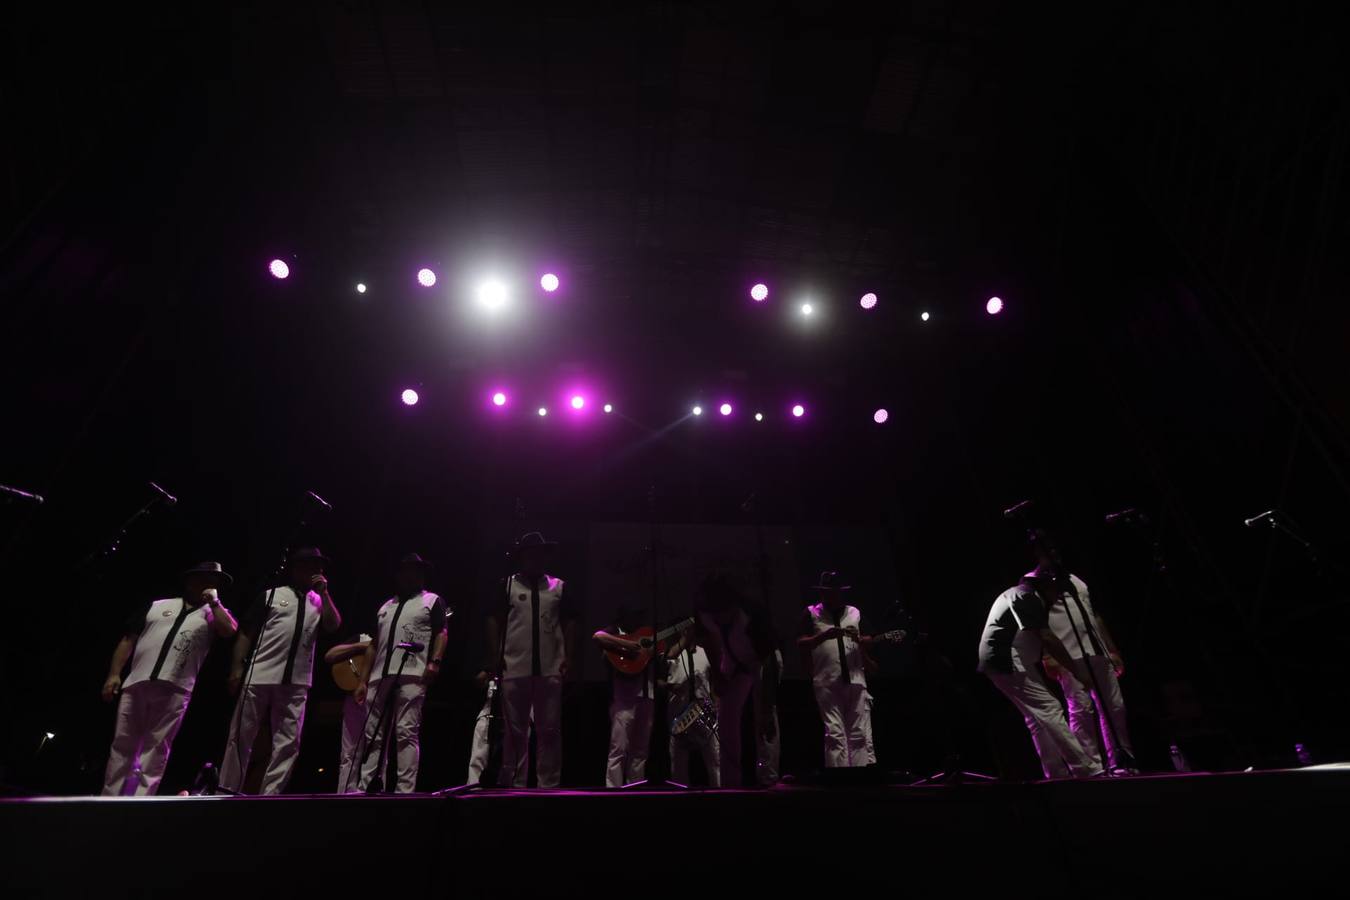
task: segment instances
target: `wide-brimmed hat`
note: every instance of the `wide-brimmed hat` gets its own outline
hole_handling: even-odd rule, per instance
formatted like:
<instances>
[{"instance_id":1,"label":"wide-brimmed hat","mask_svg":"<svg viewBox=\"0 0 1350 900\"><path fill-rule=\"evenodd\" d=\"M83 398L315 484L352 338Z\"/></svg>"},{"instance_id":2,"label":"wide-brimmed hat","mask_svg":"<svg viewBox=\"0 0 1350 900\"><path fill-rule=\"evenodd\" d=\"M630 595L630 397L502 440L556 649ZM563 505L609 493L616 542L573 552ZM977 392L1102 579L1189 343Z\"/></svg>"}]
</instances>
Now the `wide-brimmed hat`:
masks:
<instances>
[{"instance_id":1,"label":"wide-brimmed hat","mask_svg":"<svg viewBox=\"0 0 1350 900\"><path fill-rule=\"evenodd\" d=\"M516 553L519 554L529 550L546 550L558 547L557 543L549 540L545 539L542 533L536 531L527 533L521 536L516 545Z\"/></svg>"},{"instance_id":2,"label":"wide-brimmed hat","mask_svg":"<svg viewBox=\"0 0 1350 900\"><path fill-rule=\"evenodd\" d=\"M409 567L418 568L425 571L433 568L433 564L414 551L403 556L398 562L398 568Z\"/></svg>"},{"instance_id":3,"label":"wide-brimmed hat","mask_svg":"<svg viewBox=\"0 0 1350 900\"><path fill-rule=\"evenodd\" d=\"M851 590L851 585L842 584L842 578L838 572L827 570L820 573L819 580L817 584L812 589L821 591L832 590L844 591Z\"/></svg>"},{"instance_id":4,"label":"wide-brimmed hat","mask_svg":"<svg viewBox=\"0 0 1350 900\"><path fill-rule=\"evenodd\" d=\"M210 561L204 561L184 571L180 577L185 578L195 575L213 576L219 579L222 584L227 585L232 584L233 580L232 576L225 572L220 562Z\"/></svg>"},{"instance_id":5,"label":"wide-brimmed hat","mask_svg":"<svg viewBox=\"0 0 1350 900\"><path fill-rule=\"evenodd\" d=\"M333 561L322 554L322 552L316 547L302 547L290 554L288 561L288 566L293 565L298 562L310 560L315 560L327 564Z\"/></svg>"}]
</instances>

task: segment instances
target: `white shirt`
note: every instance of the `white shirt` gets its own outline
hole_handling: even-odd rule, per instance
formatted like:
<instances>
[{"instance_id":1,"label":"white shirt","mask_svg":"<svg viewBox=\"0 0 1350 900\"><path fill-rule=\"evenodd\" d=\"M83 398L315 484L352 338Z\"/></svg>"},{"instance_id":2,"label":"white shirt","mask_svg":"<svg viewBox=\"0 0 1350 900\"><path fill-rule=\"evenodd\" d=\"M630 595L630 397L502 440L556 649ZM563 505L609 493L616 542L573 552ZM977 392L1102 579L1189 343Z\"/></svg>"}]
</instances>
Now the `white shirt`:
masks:
<instances>
[{"instance_id":1,"label":"white shirt","mask_svg":"<svg viewBox=\"0 0 1350 900\"><path fill-rule=\"evenodd\" d=\"M817 687L832 687L842 683L865 684L864 662L860 643L851 637L845 636L840 639L825 640L813 647L811 653L813 684ZM821 602L807 607L806 612L812 634L819 634L836 626L835 617ZM842 609L836 627L860 629L861 615L856 607L848 605ZM842 662L840 649L841 640L843 649ZM845 678L845 665L848 673Z\"/></svg>"},{"instance_id":2,"label":"white shirt","mask_svg":"<svg viewBox=\"0 0 1350 900\"><path fill-rule=\"evenodd\" d=\"M445 626L446 610L442 599L435 593L423 591L403 602L400 610L400 598L394 596L381 606L377 615L376 650L370 673L369 682L376 682L384 676L386 665L391 676L397 673L401 664L403 676L422 676L436 637ZM400 642L418 642L424 648L419 651L409 651L404 662L404 651L395 649L391 654L390 649Z\"/></svg>"},{"instance_id":3,"label":"white shirt","mask_svg":"<svg viewBox=\"0 0 1350 900\"><path fill-rule=\"evenodd\" d=\"M212 642L214 613L209 605L203 604L194 608L186 604L181 597L154 601L145 612L141 629L137 637L130 671L123 684L124 688L150 679L167 682L184 692L190 693Z\"/></svg>"},{"instance_id":4,"label":"white shirt","mask_svg":"<svg viewBox=\"0 0 1350 900\"><path fill-rule=\"evenodd\" d=\"M319 594L311 590L301 599L290 586L281 586L263 594L250 613L250 625L261 629L256 635L251 683L259 685L274 684L311 686L314 655L323 602ZM295 645L295 632L298 624L301 630L299 642ZM270 607L265 606L269 595L272 601Z\"/></svg>"},{"instance_id":5,"label":"white shirt","mask_svg":"<svg viewBox=\"0 0 1350 900\"><path fill-rule=\"evenodd\" d=\"M683 652L669 662L668 683L672 698L676 699L681 703L688 703L688 684L692 673L694 684L694 695L696 699L706 699L712 696L709 680L710 663L704 649L700 646L693 650L693 672L689 673L689 652Z\"/></svg>"},{"instance_id":6,"label":"white shirt","mask_svg":"<svg viewBox=\"0 0 1350 900\"><path fill-rule=\"evenodd\" d=\"M503 678L530 677L533 673L533 607L531 586L519 575L513 575L507 592L509 605L506 626ZM560 579L545 575L541 578L538 586L539 602L539 653L540 669L537 674L543 677L559 677L564 654L563 601L564 582Z\"/></svg>"},{"instance_id":7,"label":"white shirt","mask_svg":"<svg viewBox=\"0 0 1350 900\"><path fill-rule=\"evenodd\" d=\"M1091 604L1088 586L1076 576L1071 574L1070 579L1074 586L1082 603L1082 610L1068 591L1063 591L1058 600L1048 612L1048 624L1050 629L1065 647L1072 658L1082 658L1086 655L1094 655L1092 642L1085 629L1090 626L1095 633L1096 628L1095 613ZM1078 635L1082 636L1087 646L1086 654L1075 633L1075 627Z\"/></svg>"}]
</instances>

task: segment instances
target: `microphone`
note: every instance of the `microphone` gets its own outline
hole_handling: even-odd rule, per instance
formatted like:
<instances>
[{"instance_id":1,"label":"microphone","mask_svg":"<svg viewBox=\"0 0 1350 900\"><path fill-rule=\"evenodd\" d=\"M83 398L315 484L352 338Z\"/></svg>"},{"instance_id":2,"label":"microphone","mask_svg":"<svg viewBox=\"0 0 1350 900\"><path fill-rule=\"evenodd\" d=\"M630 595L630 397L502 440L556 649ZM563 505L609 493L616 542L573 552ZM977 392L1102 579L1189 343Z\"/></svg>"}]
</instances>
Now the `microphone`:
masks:
<instances>
[{"instance_id":1,"label":"microphone","mask_svg":"<svg viewBox=\"0 0 1350 900\"><path fill-rule=\"evenodd\" d=\"M1276 520L1280 514L1277 509L1271 509L1250 518L1244 519L1244 526L1251 527L1259 523L1268 522L1273 528L1276 523Z\"/></svg>"},{"instance_id":2,"label":"microphone","mask_svg":"<svg viewBox=\"0 0 1350 900\"><path fill-rule=\"evenodd\" d=\"M1003 511L1003 517L1010 519L1025 515L1033 505L1033 501L1029 499L1020 502L1009 508Z\"/></svg>"},{"instance_id":3,"label":"microphone","mask_svg":"<svg viewBox=\"0 0 1350 900\"><path fill-rule=\"evenodd\" d=\"M1105 525L1113 525L1118 523L1125 524L1136 524L1147 525L1149 521L1146 515L1142 512L1134 508L1129 508L1116 512L1107 514L1104 519Z\"/></svg>"},{"instance_id":4,"label":"microphone","mask_svg":"<svg viewBox=\"0 0 1350 900\"><path fill-rule=\"evenodd\" d=\"M156 493L160 495L168 506L174 506L178 501L178 499L161 487L152 481L148 484Z\"/></svg>"},{"instance_id":5,"label":"microphone","mask_svg":"<svg viewBox=\"0 0 1350 900\"><path fill-rule=\"evenodd\" d=\"M0 495L8 499L25 501L34 503L40 505L44 503L45 499L40 495L21 490L16 488L4 485L0 485Z\"/></svg>"},{"instance_id":6,"label":"microphone","mask_svg":"<svg viewBox=\"0 0 1350 900\"><path fill-rule=\"evenodd\" d=\"M326 511L328 512L332 512L333 508L331 504L315 493L311 491L306 491L306 497L313 501Z\"/></svg>"},{"instance_id":7,"label":"microphone","mask_svg":"<svg viewBox=\"0 0 1350 900\"><path fill-rule=\"evenodd\" d=\"M404 641L395 645L395 649L411 652L419 652L423 650L425 645L420 642L414 641Z\"/></svg>"}]
</instances>

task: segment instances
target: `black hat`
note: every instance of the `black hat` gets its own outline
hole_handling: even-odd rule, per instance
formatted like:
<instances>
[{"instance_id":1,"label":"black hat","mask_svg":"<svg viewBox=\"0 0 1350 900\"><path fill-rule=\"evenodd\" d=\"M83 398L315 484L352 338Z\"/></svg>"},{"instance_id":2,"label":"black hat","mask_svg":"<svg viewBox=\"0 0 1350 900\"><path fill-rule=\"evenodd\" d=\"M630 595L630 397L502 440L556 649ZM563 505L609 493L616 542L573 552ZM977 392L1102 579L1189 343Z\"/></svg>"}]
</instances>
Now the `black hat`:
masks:
<instances>
[{"instance_id":1,"label":"black hat","mask_svg":"<svg viewBox=\"0 0 1350 900\"><path fill-rule=\"evenodd\" d=\"M316 560L325 563L331 563L330 559L323 555L317 547L304 547L298 549L289 555L288 566L307 560Z\"/></svg>"},{"instance_id":2,"label":"black hat","mask_svg":"<svg viewBox=\"0 0 1350 900\"><path fill-rule=\"evenodd\" d=\"M837 571L827 571L820 572L819 583L812 587L816 590L837 590L842 591L851 590L851 586L847 585L841 584L842 579L840 575Z\"/></svg>"},{"instance_id":3,"label":"black hat","mask_svg":"<svg viewBox=\"0 0 1350 900\"><path fill-rule=\"evenodd\" d=\"M517 542L516 549L517 553L532 549L550 549L557 546L556 542L546 540L542 534L536 531L524 534Z\"/></svg>"},{"instance_id":4,"label":"black hat","mask_svg":"<svg viewBox=\"0 0 1350 900\"><path fill-rule=\"evenodd\" d=\"M433 564L422 557L416 552L406 554L398 562L398 568L407 567L414 567L426 570L433 568Z\"/></svg>"},{"instance_id":5,"label":"black hat","mask_svg":"<svg viewBox=\"0 0 1350 900\"><path fill-rule=\"evenodd\" d=\"M194 575L216 576L224 586L232 584L233 580L231 576L223 570L222 566L219 562L211 561L204 561L184 571L181 577L185 578Z\"/></svg>"}]
</instances>

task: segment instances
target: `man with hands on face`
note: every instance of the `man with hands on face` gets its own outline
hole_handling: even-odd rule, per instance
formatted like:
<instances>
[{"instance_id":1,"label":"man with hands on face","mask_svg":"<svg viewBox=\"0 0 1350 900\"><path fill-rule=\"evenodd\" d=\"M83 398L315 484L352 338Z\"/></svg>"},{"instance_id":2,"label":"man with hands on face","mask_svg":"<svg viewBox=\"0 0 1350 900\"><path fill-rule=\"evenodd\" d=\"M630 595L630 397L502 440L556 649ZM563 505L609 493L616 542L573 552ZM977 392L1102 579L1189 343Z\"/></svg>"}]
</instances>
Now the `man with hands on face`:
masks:
<instances>
[{"instance_id":1,"label":"man with hands on face","mask_svg":"<svg viewBox=\"0 0 1350 900\"><path fill-rule=\"evenodd\" d=\"M288 567L289 584L273 588L257 597L236 637L228 683L231 693L239 695L220 769L220 786L231 793L239 792L262 718L267 716L271 725L272 752L260 787L263 794L284 793L299 752L306 703L312 680L313 659L319 629L329 634L339 629L342 619L330 595L324 569L330 561L316 548L302 548L290 556ZM245 663L252 650L251 663Z\"/></svg>"}]
</instances>

